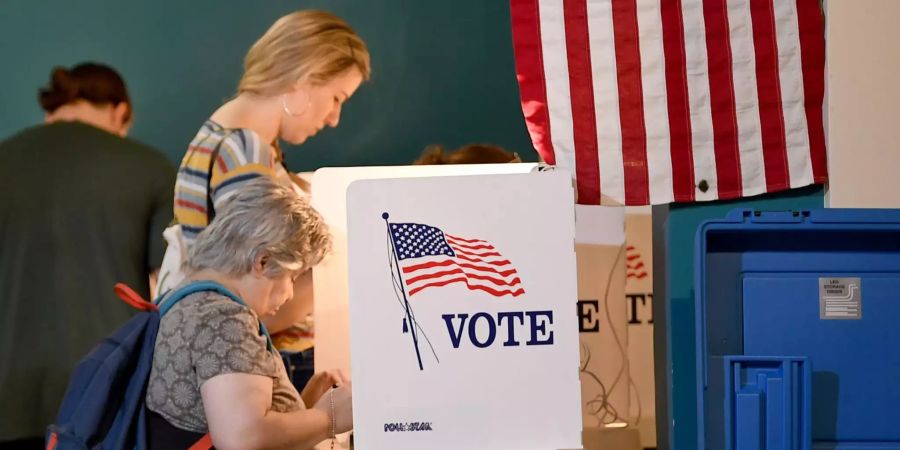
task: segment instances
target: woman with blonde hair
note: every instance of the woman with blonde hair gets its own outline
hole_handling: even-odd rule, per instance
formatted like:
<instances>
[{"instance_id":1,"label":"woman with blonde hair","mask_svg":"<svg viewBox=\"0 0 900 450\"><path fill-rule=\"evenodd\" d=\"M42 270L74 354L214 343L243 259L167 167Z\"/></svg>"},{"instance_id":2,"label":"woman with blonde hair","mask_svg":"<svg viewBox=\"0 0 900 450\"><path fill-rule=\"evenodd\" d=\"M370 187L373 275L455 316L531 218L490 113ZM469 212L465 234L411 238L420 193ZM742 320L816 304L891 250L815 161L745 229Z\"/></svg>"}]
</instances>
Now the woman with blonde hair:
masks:
<instances>
[{"instance_id":1,"label":"woman with blonde hair","mask_svg":"<svg viewBox=\"0 0 900 450\"><path fill-rule=\"evenodd\" d=\"M175 217L178 225L169 228L164 235L169 245L159 278L157 293L164 294L184 278L181 263L198 235L213 220L218 204L240 190L247 181L260 176L272 176L286 183L306 187L304 182L284 169L279 140L300 145L325 127L338 127L343 106L371 72L369 54L365 43L347 23L338 17L324 11L302 10L281 17L252 46L246 55L237 95L217 109L202 126L190 144L180 166L175 187ZM275 332L303 319L296 316L295 302L284 309L283 313L268 319L267 324ZM305 272L297 283L297 290L311 297L311 275Z\"/></svg>"},{"instance_id":2,"label":"woman with blonde hair","mask_svg":"<svg viewBox=\"0 0 900 450\"><path fill-rule=\"evenodd\" d=\"M302 273L318 263L330 247L330 235L320 215L292 190L269 177L259 177L247 182L220 206L220 215L195 238L184 265L188 276L181 286L198 290L173 305L160 321L146 395L149 445L151 449L187 448L207 434L217 449L311 448L318 443L350 429L352 425L351 387L348 381L335 386L328 377L315 377L300 394L290 382L281 359L271 345L267 331L260 319L274 314L293 296L293 281ZM170 297L164 295L160 304L164 306Z\"/></svg>"}]
</instances>

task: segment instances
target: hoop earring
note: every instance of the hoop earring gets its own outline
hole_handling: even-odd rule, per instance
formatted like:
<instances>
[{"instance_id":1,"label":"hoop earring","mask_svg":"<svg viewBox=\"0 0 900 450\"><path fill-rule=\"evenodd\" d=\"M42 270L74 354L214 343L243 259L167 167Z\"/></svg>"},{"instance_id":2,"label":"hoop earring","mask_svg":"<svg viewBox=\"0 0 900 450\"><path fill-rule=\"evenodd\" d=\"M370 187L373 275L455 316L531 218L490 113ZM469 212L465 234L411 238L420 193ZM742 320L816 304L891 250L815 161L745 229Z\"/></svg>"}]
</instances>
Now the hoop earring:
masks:
<instances>
[{"instance_id":1,"label":"hoop earring","mask_svg":"<svg viewBox=\"0 0 900 450\"><path fill-rule=\"evenodd\" d=\"M308 93L307 98L306 107L302 111L298 112L291 111L287 104L286 95L281 96L283 111L288 115L294 117L298 117L303 115L309 109L311 102Z\"/></svg>"}]
</instances>

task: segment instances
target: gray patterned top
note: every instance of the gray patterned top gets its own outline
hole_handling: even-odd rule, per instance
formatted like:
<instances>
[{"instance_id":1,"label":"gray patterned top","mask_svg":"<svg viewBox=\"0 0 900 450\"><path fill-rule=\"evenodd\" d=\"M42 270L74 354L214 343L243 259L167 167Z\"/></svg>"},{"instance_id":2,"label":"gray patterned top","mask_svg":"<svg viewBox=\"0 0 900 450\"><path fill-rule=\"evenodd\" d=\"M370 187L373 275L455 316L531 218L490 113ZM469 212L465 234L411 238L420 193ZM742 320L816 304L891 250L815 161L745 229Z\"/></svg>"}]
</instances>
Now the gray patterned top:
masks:
<instances>
[{"instance_id":1,"label":"gray patterned top","mask_svg":"<svg viewBox=\"0 0 900 450\"><path fill-rule=\"evenodd\" d=\"M252 310L214 292L200 292L188 296L179 302L162 318L157 336L146 398L147 407L160 415L177 428L198 433L209 432L199 388L205 381L218 375L233 373L245 373L267 376L273 379L272 411L287 412L305 408L301 397L289 380L281 358L268 351L265 337L259 334L258 317Z\"/></svg>"}]
</instances>

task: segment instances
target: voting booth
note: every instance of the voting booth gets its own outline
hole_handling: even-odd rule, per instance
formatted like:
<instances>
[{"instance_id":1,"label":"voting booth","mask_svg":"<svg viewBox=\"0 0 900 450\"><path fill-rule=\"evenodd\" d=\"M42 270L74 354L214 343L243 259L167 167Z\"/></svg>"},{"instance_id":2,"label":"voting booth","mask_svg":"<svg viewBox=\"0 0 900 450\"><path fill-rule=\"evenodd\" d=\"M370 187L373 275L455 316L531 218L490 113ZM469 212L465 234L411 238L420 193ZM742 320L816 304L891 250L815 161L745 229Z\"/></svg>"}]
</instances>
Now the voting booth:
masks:
<instances>
[{"instance_id":1,"label":"voting booth","mask_svg":"<svg viewBox=\"0 0 900 450\"><path fill-rule=\"evenodd\" d=\"M578 336L573 304L577 298L574 243L573 191L569 174L562 172L355 181L347 191L351 352L354 371L354 431L358 449L564 449L581 448L580 397L578 377Z\"/></svg>"},{"instance_id":2,"label":"voting booth","mask_svg":"<svg viewBox=\"0 0 900 450\"><path fill-rule=\"evenodd\" d=\"M539 172L537 164L502 164L339 168L319 169L313 177L313 205L322 213L333 235L334 249L314 271L317 370L338 368L351 372L354 384L355 448L582 448L582 426L586 431L584 448L591 448L587 433L610 423L628 424L627 314L621 301L625 276L624 216L621 208L575 206L568 172ZM407 226L399 231L400 246L386 238L391 225ZM434 254L402 254L419 248L431 245ZM336 448L349 448L349 436L339 436ZM510 356L512 366L492 367L504 360L496 354ZM471 272L481 265L497 271ZM564 255L561 262L548 259L553 254ZM410 238L417 248L404 248ZM353 240L355 226L362 237ZM374 301L379 283L383 290Z\"/></svg>"}]
</instances>

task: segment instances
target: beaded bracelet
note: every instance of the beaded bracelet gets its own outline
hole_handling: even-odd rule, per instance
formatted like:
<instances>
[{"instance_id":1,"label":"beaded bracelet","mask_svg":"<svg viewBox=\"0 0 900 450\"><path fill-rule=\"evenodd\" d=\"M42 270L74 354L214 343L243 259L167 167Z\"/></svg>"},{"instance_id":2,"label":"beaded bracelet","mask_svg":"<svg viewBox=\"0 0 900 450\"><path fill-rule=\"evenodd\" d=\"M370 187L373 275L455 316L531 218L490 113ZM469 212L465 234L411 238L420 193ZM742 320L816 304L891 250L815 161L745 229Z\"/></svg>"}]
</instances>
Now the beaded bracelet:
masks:
<instances>
[{"instance_id":1,"label":"beaded bracelet","mask_svg":"<svg viewBox=\"0 0 900 450\"><path fill-rule=\"evenodd\" d=\"M331 450L333 450L335 445L336 433L336 420L334 402L334 398L333 394L335 389L338 387L335 383L330 391L331 416L332 422Z\"/></svg>"}]
</instances>

